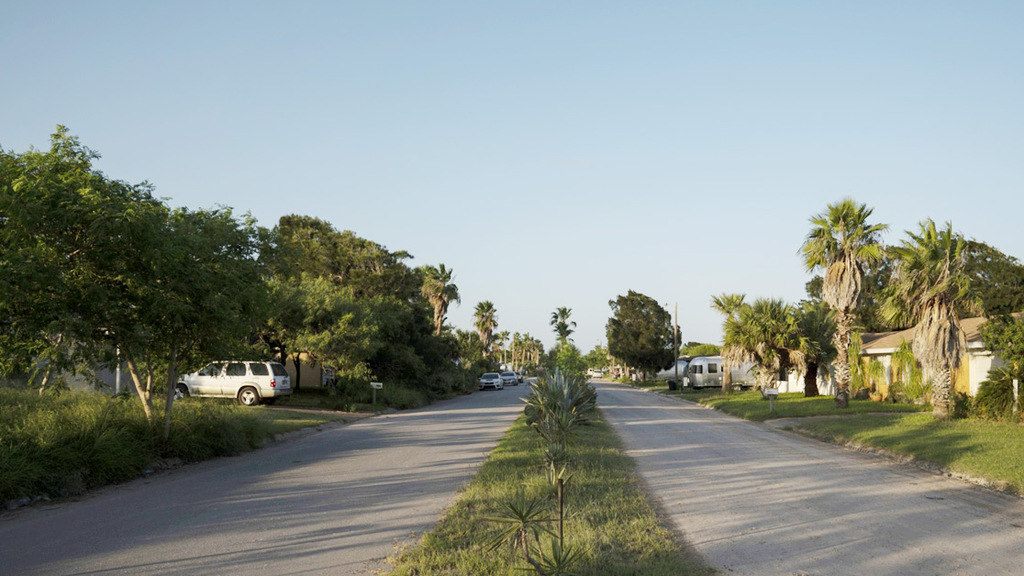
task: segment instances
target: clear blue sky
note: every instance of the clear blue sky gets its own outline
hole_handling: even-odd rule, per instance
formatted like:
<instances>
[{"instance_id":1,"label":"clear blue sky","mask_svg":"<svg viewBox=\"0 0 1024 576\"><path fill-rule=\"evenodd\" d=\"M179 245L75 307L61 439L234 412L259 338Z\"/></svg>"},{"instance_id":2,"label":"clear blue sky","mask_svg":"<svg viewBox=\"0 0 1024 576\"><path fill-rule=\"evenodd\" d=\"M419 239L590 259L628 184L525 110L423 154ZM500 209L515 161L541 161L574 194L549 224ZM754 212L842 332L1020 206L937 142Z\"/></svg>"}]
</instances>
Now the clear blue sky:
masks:
<instances>
[{"instance_id":1,"label":"clear blue sky","mask_svg":"<svg viewBox=\"0 0 1024 576\"><path fill-rule=\"evenodd\" d=\"M271 228L284 213L315 215L392 249L412 252L411 266L442 263L454 268L463 303L448 314L455 327L469 329L476 302L493 300L501 329L531 333L550 345L555 341L547 320L556 307L569 306L578 325L574 340L585 352L604 339L609 300L633 288L678 309L683 341L720 341L720 318L708 307L711 295L729 291L799 301L809 278L797 255L812 216L846 195L875 207L875 220L892 226L884 241L895 244L923 218L953 222L955 230L1024 258L1024 2L857 1L555 2L19 2L3 0L0 14L0 148L16 151L46 147L55 124L63 124L103 156L98 167L119 180L152 182L172 206L230 206Z\"/></svg>"}]
</instances>

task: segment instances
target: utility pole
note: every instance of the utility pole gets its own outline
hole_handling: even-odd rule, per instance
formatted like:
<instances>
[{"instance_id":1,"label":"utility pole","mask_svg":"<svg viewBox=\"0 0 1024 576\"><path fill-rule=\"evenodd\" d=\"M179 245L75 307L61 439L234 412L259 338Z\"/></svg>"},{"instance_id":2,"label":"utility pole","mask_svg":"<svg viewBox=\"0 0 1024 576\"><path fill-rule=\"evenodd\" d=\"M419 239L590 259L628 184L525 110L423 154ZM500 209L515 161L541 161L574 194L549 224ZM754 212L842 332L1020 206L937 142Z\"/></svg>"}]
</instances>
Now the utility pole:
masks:
<instances>
[{"instance_id":1,"label":"utility pole","mask_svg":"<svg viewBox=\"0 0 1024 576\"><path fill-rule=\"evenodd\" d=\"M673 332L673 358L675 377L675 381L678 385L679 380L678 369L678 356L679 352L678 335L678 302L675 302L674 309Z\"/></svg>"}]
</instances>

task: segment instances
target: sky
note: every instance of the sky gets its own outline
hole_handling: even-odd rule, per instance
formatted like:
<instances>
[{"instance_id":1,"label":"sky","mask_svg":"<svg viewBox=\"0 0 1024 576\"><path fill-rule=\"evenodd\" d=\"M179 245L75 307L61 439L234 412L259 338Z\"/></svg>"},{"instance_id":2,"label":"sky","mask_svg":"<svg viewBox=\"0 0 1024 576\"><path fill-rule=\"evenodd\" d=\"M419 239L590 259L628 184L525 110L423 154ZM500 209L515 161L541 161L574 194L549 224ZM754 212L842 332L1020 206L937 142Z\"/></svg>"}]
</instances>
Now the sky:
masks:
<instances>
[{"instance_id":1,"label":"sky","mask_svg":"<svg viewBox=\"0 0 1024 576\"><path fill-rule=\"evenodd\" d=\"M453 327L472 330L473 307L483 299L495 303L499 329L530 334L553 346L551 313L568 306L577 325L573 340L585 352L606 341L609 301L634 289L677 311L682 341L721 342L721 317L709 307L712 295L731 292L798 302L810 277L798 254L815 215L847 196L874 208L873 222L890 225L883 242L897 244L924 219L952 223L956 231L1024 259L1024 2L885 1L473 2L322 1L28 2L0 0L0 147L8 151L45 150L58 123L103 156L95 166L114 179L152 183L169 205L199 208L230 207L272 228L283 214L313 215L389 248L411 252L410 266L443 263L452 270L463 301L448 312Z\"/></svg>"}]
</instances>

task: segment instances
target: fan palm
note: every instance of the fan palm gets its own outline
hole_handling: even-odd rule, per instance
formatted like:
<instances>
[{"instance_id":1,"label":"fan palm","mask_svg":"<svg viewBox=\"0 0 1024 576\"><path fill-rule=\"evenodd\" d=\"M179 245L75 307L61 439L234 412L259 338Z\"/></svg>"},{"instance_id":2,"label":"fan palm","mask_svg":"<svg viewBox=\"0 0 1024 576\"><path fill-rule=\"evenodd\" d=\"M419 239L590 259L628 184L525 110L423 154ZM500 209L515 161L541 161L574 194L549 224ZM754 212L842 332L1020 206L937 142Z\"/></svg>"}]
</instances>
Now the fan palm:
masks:
<instances>
[{"instance_id":1,"label":"fan palm","mask_svg":"<svg viewBox=\"0 0 1024 576\"><path fill-rule=\"evenodd\" d=\"M792 364L802 362L803 354L800 350L800 334L793 308L779 299L758 299L753 304L741 306L735 317L726 320L725 347L734 349L733 356L735 361L751 361L757 363L761 387L769 386L771 381L782 377Z\"/></svg>"},{"instance_id":2,"label":"fan palm","mask_svg":"<svg viewBox=\"0 0 1024 576\"><path fill-rule=\"evenodd\" d=\"M836 327L833 340L837 353L833 364L836 386L836 407L848 407L850 376L848 349L854 321L854 312L860 295L865 265L877 262L883 257L883 249L879 242L881 233L888 228L882 224L867 224L873 209L847 198L837 203L829 205L826 211L811 218L812 228L801 250L808 270L821 268L825 270L822 289L822 299L834 310Z\"/></svg>"},{"instance_id":3,"label":"fan palm","mask_svg":"<svg viewBox=\"0 0 1024 576\"><path fill-rule=\"evenodd\" d=\"M966 349L966 341L957 310L980 311L980 305L970 289L970 278L965 271L965 252L966 242L963 237L953 232L951 223L947 222L943 229L938 229L933 221L925 220L916 234L908 231L909 240L904 240L894 250L898 258L894 275L887 291L883 309L886 319L895 325L909 320L916 322L912 345L914 355L934 376L932 397L933 415L943 420L949 416L952 373L955 372Z\"/></svg>"},{"instance_id":4,"label":"fan palm","mask_svg":"<svg viewBox=\"0 0 1024 576\"><path fill-rule=\"evenodd\" d=\"M475 319L474 326L478 331L484 350L484 355L489 356L493 340L493 332L497 325L496 311L492 302L488 301L482 301L477 304L474 315Z\"/></svg>"},{"instance_id":5,"label":"fan palm","mask_svg":"<svg viewBox=\"0 0 1024 576\"><path fill-rule=\"evenodd\" d=\"M453 278L453 271L449 269L443 263L438 266L424 266L424 282L421 288L421 294L428 300L434 311L434 317L435 335L441 335L446 314L450 303L462 303L457 286L451 282Z\"/></svg>"},{"instance_id":6,"label":"fan palm","mask_svg":"<svg viewBox=\"0 0 1024 576\"><path fill-rule=\"evenodd\" d=\"M817 378L820 368L832 360L836 354L836 350L831 340L835 330L831 309L821 301L805 302L796 312L796 320L801 333L800 342L800 350L803 354L801 367L804 371L804 391L805 397L815 397L819 395L817 384Z\"/></svg>"},{"instance_id":7,"label":"fan palm","mask_svg":"<svg viewBox=\"0 0 1024 576\"><path fill-rule=\"evenodd\" d=\"M735 345L730 346L728 342L723 342L724 346L721 352L723 362L722 393L727 394L732 390L732 370L738 367L741 362L742 350L737 349ZM725 316L727 324L729 319L738 318L740 310L744 305L745 294L722 294L712 297L712 308Z\"/></svg>"}]
</instances>

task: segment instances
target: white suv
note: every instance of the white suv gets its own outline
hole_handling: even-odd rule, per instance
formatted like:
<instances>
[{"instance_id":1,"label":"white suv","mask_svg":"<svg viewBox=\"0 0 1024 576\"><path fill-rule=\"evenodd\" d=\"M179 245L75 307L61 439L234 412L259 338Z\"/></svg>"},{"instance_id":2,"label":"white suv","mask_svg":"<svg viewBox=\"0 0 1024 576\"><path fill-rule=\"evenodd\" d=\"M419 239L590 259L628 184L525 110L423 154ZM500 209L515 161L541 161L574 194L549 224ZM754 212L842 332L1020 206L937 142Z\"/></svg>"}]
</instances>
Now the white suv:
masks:
<instances>
[{"instance_id":1,"label":"white suv","mask_svg":"<svg viewBox=\"0 0 1024 576\"><path fill-rule=\"evenodd\" d=\"M182 376L176 386L176 399L190 396L203 397L235 398L241 405L252 406L263 402L270 404L278 397L291 394L290 378L282 364L275 362L253 361L224 361L212 363L197 372Z\"/></svg>"}]
</instances>

